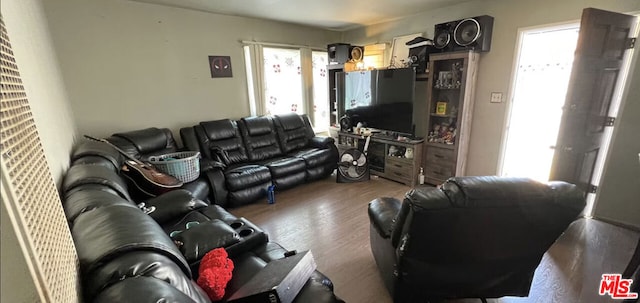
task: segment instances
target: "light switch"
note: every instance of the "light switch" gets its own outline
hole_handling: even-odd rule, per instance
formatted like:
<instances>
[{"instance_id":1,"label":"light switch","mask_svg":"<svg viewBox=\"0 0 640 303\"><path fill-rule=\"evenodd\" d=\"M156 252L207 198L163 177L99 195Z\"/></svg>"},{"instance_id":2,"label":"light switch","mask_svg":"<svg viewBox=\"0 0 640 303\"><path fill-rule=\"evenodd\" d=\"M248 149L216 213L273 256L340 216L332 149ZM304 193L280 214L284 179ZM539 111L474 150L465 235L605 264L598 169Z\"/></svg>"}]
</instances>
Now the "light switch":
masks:
<instances>
[{"instance_id":1,"label":"light switch","mask_svg":"<svg viewBox=\"0 0 640 303\"><path fill-rule=\"evenodd\" d=\"M493 103L501 103L502 101L502 95L504 95L500 92L492 92L490 102Z\"/></svg>"}]
</instances>

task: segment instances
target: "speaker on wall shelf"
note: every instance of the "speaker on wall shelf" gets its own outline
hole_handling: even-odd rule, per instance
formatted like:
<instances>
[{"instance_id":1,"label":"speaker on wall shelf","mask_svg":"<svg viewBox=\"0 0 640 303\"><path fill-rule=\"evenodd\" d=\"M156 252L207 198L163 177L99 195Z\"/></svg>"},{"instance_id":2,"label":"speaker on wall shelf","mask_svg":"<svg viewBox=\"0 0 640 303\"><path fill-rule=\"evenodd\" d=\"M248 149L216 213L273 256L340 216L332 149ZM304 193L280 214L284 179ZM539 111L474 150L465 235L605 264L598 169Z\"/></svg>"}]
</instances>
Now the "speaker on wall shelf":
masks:
<instances>
[{"instance_id":1,"label":"speaker on wall shelf","mask_svg":"<svg viewBox=\"0 0 640 303\"><path fill-rule=\"evenodd\" d=\"M343 43L336 43L327 45L328 59L330 64L342 64L350 60L351 54L351 45Z\"/></svg>"},{"instance_id":2,"label":"speaker on wall shelf","mask_svg":"<svg viewBox=\"0 0 640 303\"><path fill-rule=\"evenodd\" d=\"M472 50L480 52L486 52L490 51L493 24L494 20L493 16L484 15L435 25L434 34L434 47L441 50L442 52L468 50Z\"/></svg>"}]
</instances>

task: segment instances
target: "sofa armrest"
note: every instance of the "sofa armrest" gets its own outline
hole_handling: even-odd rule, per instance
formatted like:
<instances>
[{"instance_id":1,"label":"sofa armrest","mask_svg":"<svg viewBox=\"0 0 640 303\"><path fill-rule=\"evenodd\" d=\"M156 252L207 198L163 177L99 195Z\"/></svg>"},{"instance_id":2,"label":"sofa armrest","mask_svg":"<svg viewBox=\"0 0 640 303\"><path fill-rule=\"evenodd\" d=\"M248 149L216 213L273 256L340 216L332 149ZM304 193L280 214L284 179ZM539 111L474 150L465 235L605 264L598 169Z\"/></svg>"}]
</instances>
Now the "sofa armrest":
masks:
<instances>
[{"instance_id":1,"label":"sofa armrest","mask_svg":"<svg viewBox=\"0 0 640 303\"><path fill-rule=\"evenodd\" d=\"M224 163L214 160L205 158L201 158L200 161L200 169L201 173L204 172L211 170L218 169L223 169L227 167Z\"/></svg>"},{"instance_id":2,"label":"sofa armrest","mask_svg":"<svg viewBox=\"0 0 640 303\"><path fill-rule=\"evenodd\" d=\"M373 200L369 204L368 211L370 222L379 234L384 238L389 238L393 227L393 222L400 210L402 202L395 198L384 197Z\"/></svg>"},{"instance_id":3,"label":"sofa armrest","mask_svg":"<svg viewBox=\"0 0 640 303\"><path fill-rule=\"evenodd\" d=\"M148 214L159 224L162 224L170 220L182 216L191 211L202 208L207 207L208 204L194 197L191 192L183 189L179 189L177 190L171 191L145 201L145 207L155 209Z\"/></svg>"},{"instance_id":4,"label":"sofa armrest","mask_svg":"<svg viewBox=\"0 0 640 303\"><path fill-rule=\"evenodd\" d=\"M227 196L228 192L226 186L225 176L223 170L219 168L215 168L202 172L206 177L209 183L211 191L211 203L218 205L222 207L226 207L227 203Z\"/></svg>"},{"instance_id":5,"label":"sofa armrest","mask_svg":"<svg viewBox=\"0 0 640 303\"><path fill-rule=\"evenodd\" d=\"M184 127L179 130L180 137L183 143L183 149L187 151L201 151L194 127Z\"/></svg>"},{"instance_id":6,"label":"sofa armrest","mask_svg":"<svg viewBox=\"0 0 640 303\"><path fill-rule=\"evenodd\" d=\"M198 261L208 252L216 248L226 247L240 242L240 236L232 227L220 220L214 219L214 220L198 223L194 226L190 227L183 231L176 231L172 238L178 245L180 250L188 262L191 263Z\"/></svg>"},{"instance_id":7,"label":"sofa armrest","mask_svg":"<svg viewBox=\"0 0 640 303\"><path fill-rule=\"evenodd\" d=\"M312 147L321 148L323 149L328 147L330 144L334 144L335 140L331 137L319 137L317 136L310 139L310 144Z\"/></svg>"}]
</instances>

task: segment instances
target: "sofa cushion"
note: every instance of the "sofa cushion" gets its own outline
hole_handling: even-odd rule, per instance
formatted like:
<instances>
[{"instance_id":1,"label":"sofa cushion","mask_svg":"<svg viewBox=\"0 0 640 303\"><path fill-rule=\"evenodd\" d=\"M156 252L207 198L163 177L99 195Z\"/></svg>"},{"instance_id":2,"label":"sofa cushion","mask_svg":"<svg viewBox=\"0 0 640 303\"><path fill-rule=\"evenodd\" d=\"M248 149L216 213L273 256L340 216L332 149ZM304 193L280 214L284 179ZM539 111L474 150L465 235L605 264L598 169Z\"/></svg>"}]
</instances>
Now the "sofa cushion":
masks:
<instances>
[{"instance_id":1,"label":"sofa cushion","mask_svg":"<svg viewBox=\"0 0 640 303\"><path fill-rule=\"evenodd\" d=\"M246 162L248 158L244 144L236 123L237 122L227 119L212 121L200 122L200 128L196 129L196 133L203 148L209 149L208 153L213 158L215 155L224 164L229 165Z\"/></svg>"},{"instance_id":2,"label":"sofa cushion","mask_svg":"<svg viewBox=\"0 0 640 303\"><path fill-rule=\"evenodd\" d=\"M155 209L149 214L154 220L160 224L171 220L174 218L183 216L189 212L200 208L207 207L206 203L196 198L188 191L183 189L171 191L145 201L145 207L154 207Z\"/></svg>"},{"instance_id":3,"label":"sofa cushion","mask_svg":"<svg viewBox=\"0 0 640 303\"><path fill-rule=\"evenodd\" d=\"M271 181L271 175L269 170L267 167L259 165L243 165L233 168L227 169L225 172L227 187L229 191L235 191L258 185Z\"/></svg>"},{"instance_id":4,"label":"sofa cushion","mask_svg":"<svg viewBox=\"0 0 640 303\"><path fill-rule=\"evenodd\" d=\"M68 169L63 181L62 189L64 192L68 192L73 189L85 185L94 184L103 185L112 189L118 193L124 199L131 201L125 182L122 179L115 171L104 166L85 164L83 165L75 165Z\"/></svg>"},{"instance_id":5,"label":"sofa cushion","mask_svg":"<svg viewBox=\"0 0 640 303\"><path fill-rule=\"evenodd\" d=\"M259 161L280 156L282 153L275 130L272 119L265 116L263 117L253 117L243 118L238 122L238 126L241 132L244 141L248 156L250 161Z\"/></svg>"},{"instance_id":6,"label":"sofa cushion","mask_svg":"<svg viewBox=\"0 0 640 303\"><path fill-rule=\"evenodd\" d=\"M135 146L140 154L146 154L162 150L173 151L177 150L176 143L169 129L161 129L152 127L144 129L114 134L112 136L126 139Z\"/></svg>"},{"instance_id":7,"label":"sofa cushion","mask_svg":"<svg viewBox=\"0 0 640 303\"><path fill-rule=\"evenodd\" d=\"M299 115L295 113L279 115L274 116L274 120L281 147L284 153L288 153L294 150L308 146L311 138L314 136L313 130L311 129L310 124L306 123L304 115Z\"/></svg>"},{"instance_id":8,"label":"sofa cushion","mask_svg":"<svg viewBox=\"0 0 640 303\"><path fill-rule=\"evenodd\" d=\"M112 192L95 189L88 189L70 192L69 193L63 203L65 214L69 222L73 222L79 215L97 208L114 205L119 205L138 209L137 205L120 197Z\"/></svg>"},{"instance_id":9,"label":"sofa cushion","mask_svg":"<svg viewBox=\"0 0 640 303\"><path fill-rule=\"evenodd\" d=\"M334 155L330 149L326 149L308 148L295 152L289 155L301 158L304 160L308 168L324 165L330 162L336 162L337 164L337 159L334 160Z\"/></svg>"},{"instance_id":10,"label":"sofa cushion","mask_svg":"<svg viewBox=\"0 0 640 303\"><path fill-rule=\"evenodd\" d=\"M111 146L103 142L93 141L83 141L75 147L72 153L71 158L71 162L79 161L83 158L88 157L93 157L97 156L102 158L108 161L112 164L115 171L119 171L120 168L124 161L123 156L115 149Z\"/></svg>"},{"instance_id":11,"label":"sofa cushion","mask_svg":"<svg viewBox=\"0 0 640 303\"><path fill-rule=\"evenodd\" d=\"M193 226L187 227L189 228L175 234L172 239L177 242L181 251L189 263L200 260L206 253L216 248L229 246L236 243L240 242L240 237L236 231L227 224L215 218L214 220L198 223Z\"/></svg>"},{"instance_id":12,"label":"sofa cushion","mask_svg":"<svg viewBox=\"0 0 640 303\"><path fill-rule=\"evenodd\" d=\"M98 303L126 302L147 303L155 303L159 302L174 303L192 303L211 302L201 289L200 299L195 299L187 295L164 281L149 277L139 276L132 278L128 278L106 289L94 298L93 302Z\"/></svg>"},{"instance_id":13,"label":"sofa cushion","mask_svg":"<svg viewBox=\"0 0 640 303\"><path fill-rule=\"evenodd\" d=\"M71 230L74 239L81 268L85 274L89 274L96 268L101 266L104 262L130 252L137 251L153 251L165 255L174 261L188 277L191 277L191 271L186 261L171 239L153 219L139 209L117 205L102 207L83 213L76 218L75 223Z\"/></svg>"},{"instance_id":14,"label":"sofa cushion","mask_svg":"<svg viewBox=\"0 0 640 303\"><path fill-rule=\"evenodd\" d=\"M272 178L276 178L290 175L304 171L306 167L306 164L303 158L287 157L289 158L280 158L264 163L264 165L268 167L271 173Z\"/></svg>"},{"instance_id":15,"label":"sofa cushion","mask_svg":"<svg viewBox=\"0 0 640 303\"><path fill-rule=\"evenodd\" d=\"M92 298L98 294L105 288L124 280L129 280L140 276L156 279L174 287L178 290L197 301L201 301L202 297L202 292L193 281L183 274L182 269L172 260L161 254L156 253L152 251L135 251L130 253L119 256L93 271L91 276L83 280L83 289L86 297Z\"/></svg>"}]
</instances>

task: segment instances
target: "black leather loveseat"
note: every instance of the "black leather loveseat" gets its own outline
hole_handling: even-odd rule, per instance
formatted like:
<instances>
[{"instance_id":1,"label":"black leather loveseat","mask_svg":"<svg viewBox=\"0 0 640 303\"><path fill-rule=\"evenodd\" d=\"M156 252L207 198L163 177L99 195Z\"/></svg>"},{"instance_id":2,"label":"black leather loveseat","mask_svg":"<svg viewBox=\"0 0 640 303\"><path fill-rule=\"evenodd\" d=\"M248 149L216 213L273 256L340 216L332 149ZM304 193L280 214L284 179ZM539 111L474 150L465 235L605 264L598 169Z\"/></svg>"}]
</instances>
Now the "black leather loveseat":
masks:
<instances>
[{"instance_id":1,"label":"black leather loveseat","mask_svg":"<svg viewBox=\"0 0 640 303\"><path fill-rule=\"evenodd\" d=\"M188 149L200 151L204 158L217 163L221 163L224 168L208 173L214 202L224 207L235 207L250 203L266 196L268 186L273 184L278 192L301 184L329 176L337 166L338 152L332 137L316 137L307 116L292 113L283 115L242 118L236 121L228 119L202 122L192 127L180 129L181 138Z\"/></svg>"},{"instance_id":2,"label":"black leather loveseat","mask_svg":"<svg viewBox=\"0 0 640 303\"><path fill-rule=\"evenodd\" d=\"M394 302L425 302L430 299L455 298L493 298L505 296L528 296L534 272L539 264L544 253L577 217L586 204L582 193L575 185L559 181L544 183L522 178L480 177L456 177L450 179L438 188L422 187L411 190L402 202L393 198L379 198L369 203L371 249L383 280Z\"/></svg>"},{"instance_id":3,"label":"black leather loveseat","mask_svg":"<svg viewBox=\"0 0 640 303\"><path fill-rule=\"evenodd\" d=\"M243 218L237 218L217 205L211 205L196 198L187 190L175 190L145 201L132 200L119 170L122 164L122 156L105 143L85 141L79 144L71 156L72 165L66 174L61 188L65 213L70 226L80 263L84 302L211 302L195 281L200 259L208 251L217 247L224 247L234 263L233 277L226 287L226 298L230 295L270 262L284 257L286 250L277 244L269 241L267 236L260 228ZM334 296L332 282L316 270L296 298L294 302L342 302Z\"/></svg>"}]
</instances>

